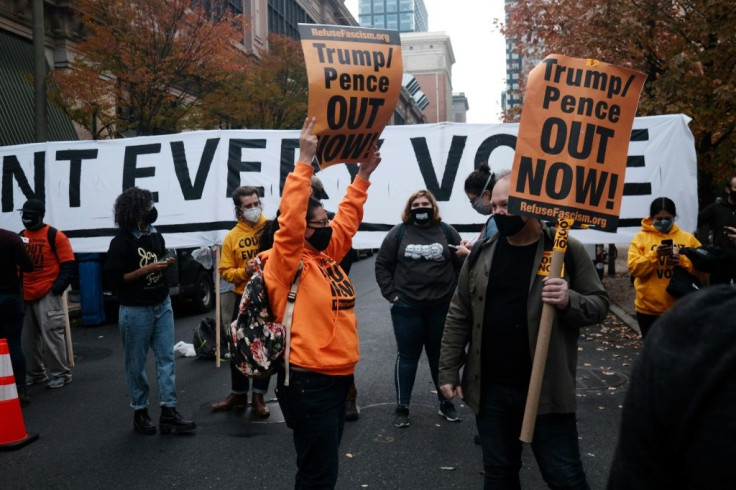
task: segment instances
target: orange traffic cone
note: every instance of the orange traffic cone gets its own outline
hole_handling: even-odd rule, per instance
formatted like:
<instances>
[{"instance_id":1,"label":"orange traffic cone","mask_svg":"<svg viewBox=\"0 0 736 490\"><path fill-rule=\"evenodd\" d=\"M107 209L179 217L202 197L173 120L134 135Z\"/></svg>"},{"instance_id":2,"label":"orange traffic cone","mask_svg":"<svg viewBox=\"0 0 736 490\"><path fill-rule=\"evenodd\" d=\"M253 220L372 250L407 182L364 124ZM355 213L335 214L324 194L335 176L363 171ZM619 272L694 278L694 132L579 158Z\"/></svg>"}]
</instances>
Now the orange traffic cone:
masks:
<instances>
[{"instance_id":1,"label":"orange traffic cone","mask_svg":"<svg viewBox=\"0 0 736 490\"><path fill-rule=\"evenodd\" d=\"M0 451L6 451L18 449L38 439L39 435L29 435L26 431L19 400L12 367L7 340L0 338Z\"/></svg>"}]
</instances>

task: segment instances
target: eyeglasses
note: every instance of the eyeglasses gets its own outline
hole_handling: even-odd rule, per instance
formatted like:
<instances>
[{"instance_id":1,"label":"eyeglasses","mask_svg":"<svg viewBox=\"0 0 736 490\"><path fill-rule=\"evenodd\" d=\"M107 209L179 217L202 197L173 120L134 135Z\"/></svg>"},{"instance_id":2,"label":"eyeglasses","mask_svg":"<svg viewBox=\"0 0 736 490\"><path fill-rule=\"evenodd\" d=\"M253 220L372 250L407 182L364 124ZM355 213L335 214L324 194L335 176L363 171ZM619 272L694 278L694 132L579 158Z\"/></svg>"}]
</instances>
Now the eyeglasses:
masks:
<instances>
[{"instance_id":1,"label":"eyeglasses","mask_svg":"<svg viewBox=\"0 0 736 490\"><path fill-rule=\"evenodd\" d=\"M307 221L307 225L319 225L317 226L309 226L311 228L323 228L328 227L331 221L330 219L322 219L324 220L312 221Z\"/></svg>"},{"instance_id":2,"label":"eyeglasses","mask_svg":"<svg viewBox=\"0 0 736 490\"><path fill-rule=\"evenodd\" d=\"M256 203L243 204L239 207L242 209L252 209L260 206L260 202L254 202Z\"/></svg>"}]
</instances>

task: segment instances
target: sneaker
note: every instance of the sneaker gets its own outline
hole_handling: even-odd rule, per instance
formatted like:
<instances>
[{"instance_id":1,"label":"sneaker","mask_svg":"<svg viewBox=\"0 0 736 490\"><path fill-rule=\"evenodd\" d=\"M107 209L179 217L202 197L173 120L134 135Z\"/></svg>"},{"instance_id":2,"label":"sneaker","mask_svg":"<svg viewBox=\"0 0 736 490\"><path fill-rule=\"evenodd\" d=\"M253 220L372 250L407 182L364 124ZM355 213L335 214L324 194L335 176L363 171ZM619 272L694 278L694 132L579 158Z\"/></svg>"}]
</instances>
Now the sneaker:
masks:
<instances>
[{"instance_id":1,"label":"sneaker","mask_svg":"<svg viewBox=\"0 0 736 490\"><path fill-rule=\"evenodd\" d=\"M405 428L410 425L409 414L409 410L408 406L404 405L398 405L395 410L394 426L398 428Z\"/></svg>"},{"instance_id":2,"label":"sneaker","mask_svg":"<svg viewBox=\"0 0 736 490\"><path fill-rule=\"evenodd\" d=\"M71 383L71 377L67 378L63 377L54 377L47 383L46 387L50 389L54 389L63 387L67 384Z\"/></svg>"},{"instance_id":3,"label":"sneaker","mask_svg":"<svg viewBox=\"0 0 736 490\"><path fill-rule=\"evenodd\" d=\"M462 420L458 414L452 401L449 400L441 402L438 414L443 417L448 421L453 422L459 422Z\"/></svg>"},{"instance_id":4,"label":"sneaker","mask_svg":"<svg viewBox=\"0 0 736 490\"><path fill-rule=\"evenodd\" d=\"M40 384L48 382L49 380L48 376L44 375L40 376L35 376L28 374L26 376L26 386L30 386L36 384Z\"/></svg>"}]
</instances>

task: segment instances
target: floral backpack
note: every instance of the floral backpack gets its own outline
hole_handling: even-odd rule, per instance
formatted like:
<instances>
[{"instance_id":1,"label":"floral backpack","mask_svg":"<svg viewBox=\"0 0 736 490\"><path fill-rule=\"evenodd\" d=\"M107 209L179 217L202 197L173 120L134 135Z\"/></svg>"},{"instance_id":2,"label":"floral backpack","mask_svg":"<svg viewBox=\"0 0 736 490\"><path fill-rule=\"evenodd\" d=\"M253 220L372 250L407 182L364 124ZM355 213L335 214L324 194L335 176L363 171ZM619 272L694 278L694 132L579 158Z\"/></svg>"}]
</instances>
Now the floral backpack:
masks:
<instances>
[{"instance_id":1,"label":"floral backpack","mask_svg":"<svg viewBox=\"0 0 736 490\"><path fill-rule=\"evenodd\" d=\"M283 323L276 323L267 296L261 261L256 257L254 272L246 285L240 304L237 319L231 323L227 339L230 361L246 377L253 378L271 375L279 365L278 360L289 355L290 325L302 267L301 262L291 286L284 315Z\"/></svg>"}]
</instances>

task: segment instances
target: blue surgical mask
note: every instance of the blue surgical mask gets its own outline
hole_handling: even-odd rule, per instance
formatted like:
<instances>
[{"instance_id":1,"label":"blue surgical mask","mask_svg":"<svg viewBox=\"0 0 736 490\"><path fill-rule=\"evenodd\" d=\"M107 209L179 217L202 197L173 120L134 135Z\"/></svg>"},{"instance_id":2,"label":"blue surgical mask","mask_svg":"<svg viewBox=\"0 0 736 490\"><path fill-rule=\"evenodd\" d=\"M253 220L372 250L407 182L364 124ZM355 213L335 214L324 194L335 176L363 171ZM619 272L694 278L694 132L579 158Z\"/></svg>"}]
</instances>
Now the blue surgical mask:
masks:
<instances>
[{"instance_id":1,"label":"blue surgical mask","mask_svg":"<svg viewBox=\"0 0 736 490\"><path fill-rule=\"evenodd\" d=\"M671 229L675 221L671 219L665 219L658 221L653 221L653 227L662 233L667 234Z\"/></svg>"}]
</instances>

